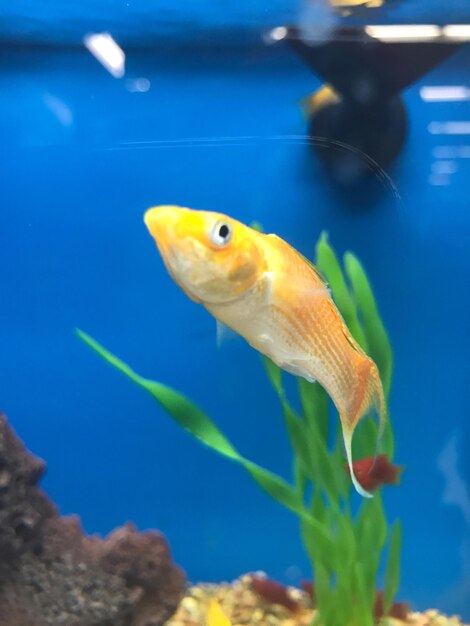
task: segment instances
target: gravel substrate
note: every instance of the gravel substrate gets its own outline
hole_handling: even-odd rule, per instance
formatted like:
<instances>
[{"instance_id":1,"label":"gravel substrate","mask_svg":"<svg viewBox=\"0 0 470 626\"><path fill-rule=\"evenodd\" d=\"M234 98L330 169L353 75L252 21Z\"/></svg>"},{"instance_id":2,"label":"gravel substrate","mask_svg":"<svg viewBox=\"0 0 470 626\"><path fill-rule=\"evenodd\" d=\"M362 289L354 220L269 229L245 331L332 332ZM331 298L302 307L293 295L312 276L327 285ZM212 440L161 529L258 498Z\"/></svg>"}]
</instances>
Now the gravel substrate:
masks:
<instances>
[{"instance_id":1,"label":"gravel substrate","mask_svg":"<svg viewBox=\"0 0 470 626\"><path fill-rule=\"evenodd\" d=\"M231 583L213 584L200 584L189 587L176 613L170 620L166 622L166 626L206 626L206 612L209 601L215 598L233 626L257 625L268 626L310 626L315 613L311 600L311 596L305 592L296 588L288 588L288 594L296 603L298 607L294 611L278 604L271 603L261 598L252 588L252 579L251 575L245 575ZM463 624L458 616L447 617L432 609L422 613L410 612L406 622L392 618L384 618L379 622L383 626L402 626L406 624L410 626L470 626Z\"/></svg>"}]
</instances>

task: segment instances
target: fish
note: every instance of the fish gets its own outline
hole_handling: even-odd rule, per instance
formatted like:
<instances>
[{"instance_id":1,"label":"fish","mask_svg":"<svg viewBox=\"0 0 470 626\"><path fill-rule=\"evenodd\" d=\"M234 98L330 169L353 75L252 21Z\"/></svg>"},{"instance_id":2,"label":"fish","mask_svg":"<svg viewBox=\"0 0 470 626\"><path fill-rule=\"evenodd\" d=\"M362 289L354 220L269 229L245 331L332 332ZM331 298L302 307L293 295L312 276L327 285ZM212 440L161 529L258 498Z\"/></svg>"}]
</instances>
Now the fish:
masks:
<instances>
[{"instance_id":1,"label":"fish","mask_svg":"<svg viewBox=\"0 0 470 626\"><path fill-rule=\"evenodd\" d=\"M301 99L299 103L304 116L307 120L324 108L338 103L342 101L341 95L329 84L325 84L317 90Z\"/></svg>"},{"instance_id":2,"label":"fish","mask_svg":"<svg viewBox=\"0 0 470 626\"><path fill-rule=\"evenodd\" d=\"M356 7L379 8L383 5L384 0L329 0L330 7L337 9L350 9Z\"/></svg>"},{"instance_id":3,"label":"fish","mask_svg":"<svg viewBox=\"0 0 470 626\"><path fill-rule=\"evenodd\" d=\"M379 416L379 441L387 418L386 402L377 366L353 338L334 302L327 284L317 268L289 244L275 234L265 234L221 213L202 211L171 205L152 207L145 212L144 221L155 242L169 275L191 300L204 306L218 322L239 334L256 350L270 359L283 370L312 382L317 381L328 393L339 413L346 456L352 482L358 493L365 497L373 497L362 486L355 476L352 458L352 438L358 422L374 406Z\"/></svg>"},{"instance_id":4,"label":"fish","mask_svg":"<svg viewBox=\"0 0 470 626\"><path fill-rule=\"evenodd\" d=\"M211 598L208 604L206 612L206 617L205 622L206 626L231 626L231 622L222 609L219 602L215 598Z\"/></svg>"},{"instance_id":5,"label":"fish","mask_svg":"<svg viewBox=\"0 0 470 626\"><path fill-rule=\"evenodd\" d=\"M276 604L284 607L293 613L301 612L301 605L298 599L287 586L273 580L255 575L250 577L250 584L251 588L262 600L268 604Z\"/></svg>"},{"instance_id":6,"label":"fish","mask_svg":"<svg viewBox=\"0 0 470 626\"><path fill-rule=\"evenodd\" d=\"M386 454L380 454L376 457L368 457L357 460L353 462L353 468L356 477L364 489L370 492L385 485L395 485L399 482L403 468L390 462Z\"/></svg>"}]
</instances>

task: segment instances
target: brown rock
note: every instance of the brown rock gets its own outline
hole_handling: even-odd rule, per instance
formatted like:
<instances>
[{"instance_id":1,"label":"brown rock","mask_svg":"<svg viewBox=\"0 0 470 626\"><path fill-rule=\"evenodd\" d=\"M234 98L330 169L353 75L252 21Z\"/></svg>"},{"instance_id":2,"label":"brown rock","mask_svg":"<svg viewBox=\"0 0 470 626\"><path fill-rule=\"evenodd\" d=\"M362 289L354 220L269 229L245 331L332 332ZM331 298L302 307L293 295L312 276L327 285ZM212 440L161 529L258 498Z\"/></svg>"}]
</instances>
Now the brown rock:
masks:
<instances>
[{"instance_id":1,"label":"brown rock","mask_svg":"<svg viewBox=\"0 0 470 626\"><path fill-rule=\"evenodd\" d=\"M27 451L8 424L5 416L0 415L0 626L160 626L173 614L180 600L184 585L184 575L172 562L167 542L160 533L153 531L140 533L130 524L116 530L104 539L88 536L83 533L78 517L61 517L47 496L37 485L46 465Z\"/></svg>"},{"instance_id":2,"label":"brown rock","mask_svg":"<svg viewBox=\"0 0 470 626\"><path fill-rule=\"evenodd\" d=\"M56 508L43 492L36 485L46 469L44 462L28 453L21 442L7 424L6 417L0 414L0 563L19 556L24 552L34 548L45 522L57 514Z\"/></svg>"}]
</instances>

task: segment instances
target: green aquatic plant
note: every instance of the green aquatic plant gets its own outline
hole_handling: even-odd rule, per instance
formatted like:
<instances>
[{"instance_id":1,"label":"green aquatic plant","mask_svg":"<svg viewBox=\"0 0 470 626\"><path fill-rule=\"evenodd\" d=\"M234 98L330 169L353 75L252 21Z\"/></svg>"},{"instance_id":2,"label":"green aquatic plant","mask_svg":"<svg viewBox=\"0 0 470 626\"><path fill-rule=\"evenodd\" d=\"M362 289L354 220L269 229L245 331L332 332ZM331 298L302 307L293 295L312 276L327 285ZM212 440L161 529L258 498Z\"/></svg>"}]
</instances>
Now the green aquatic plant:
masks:
<instances>
[{"instance_id":1,"label":"green aquatic plant","mask_svg":"<svg viewBox=\"0 0 470 626\"><path fill-rule=\"evenodd\" d=\"M267 358L263 357L264 367L280 403L293 453L293 476L290 482L244 457L205 413L182 394L169 387L141 376L82 331L77 331L79 337L108 362L149 393L179 425L210 448L242 466L265 492L299 517L302 540L311 563L318 614L314 622L327 626L373 626L378 577L381 567L385 566L383 603L385 616L390 612L399 583L399 559L401 543L401 530L399 521L390 527L386 518L380 491L376 491L372 499L363 499L354 507L350 478L346 468L339 422L329 418L330 404L327 394L319 384L298 379L297 386L299 411L294 408L296 403L289 399L285 388L283 372ZM324 233L318 240L316 264L327 280L337 305L353 336L378 365L386 396L390 391L393 363L391 346L379 314L368 278L359 260L351 253L345 253L343 268ZM373 461L378 428L372 416L366 416L360 423L354 442L354 458ZM389 419L381 443L386 464L392 459L394 446L392 426Z\"/></svg>"}]
</instances>

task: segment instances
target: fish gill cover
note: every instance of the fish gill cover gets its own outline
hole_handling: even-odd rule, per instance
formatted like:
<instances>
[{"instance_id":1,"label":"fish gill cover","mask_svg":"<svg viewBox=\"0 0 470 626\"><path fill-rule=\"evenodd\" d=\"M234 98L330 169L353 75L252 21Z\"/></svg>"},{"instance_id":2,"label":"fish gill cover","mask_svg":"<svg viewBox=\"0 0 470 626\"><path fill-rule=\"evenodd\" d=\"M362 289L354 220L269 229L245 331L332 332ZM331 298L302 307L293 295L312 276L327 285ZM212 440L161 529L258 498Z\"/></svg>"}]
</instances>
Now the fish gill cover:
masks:
<instances>
[{"instance_id":1,"label":"fish gill cover","mask_svg":"<svg viewBox=\"0 0 470 626\"><path fill-rule=\"evenodd\" d=\"M289 482L242 455L204 411L179 392L161 383L142 377L84 332L77 331L80 338L108 362L149 393L179 425L208 447L240 465L266 493L298 516L302 541L311 563L318 614L323 626L373 626L379 571L385 565L382 614L389 614L399 586L401 539L401 525L399 519L390 524L386 516L379 487L398 480L398 469L391 463L394 453L394 440L391 422L387 423L382 443L382 452L374 481L375 496L355 506L352 496L351 483L346 469L340 429L330 421L328 396L319 384L297 379L301 412L295 410L285 391L282 371L267 358L263 358L265 369L279 400L293 454L293 476ZM324 233L317 243L317 264L327 279L336 302L352 334L378 365L386 395L390 391L393 362L391 346L380 316L368 278L359 260L351 253L345 253L343 268ZM371 459L375 449L377 430L376 422L369 416L362 420L354 448L357 467L369 467L362 479L368 480L375 466Z\"/></svg>"}]
</instances>

